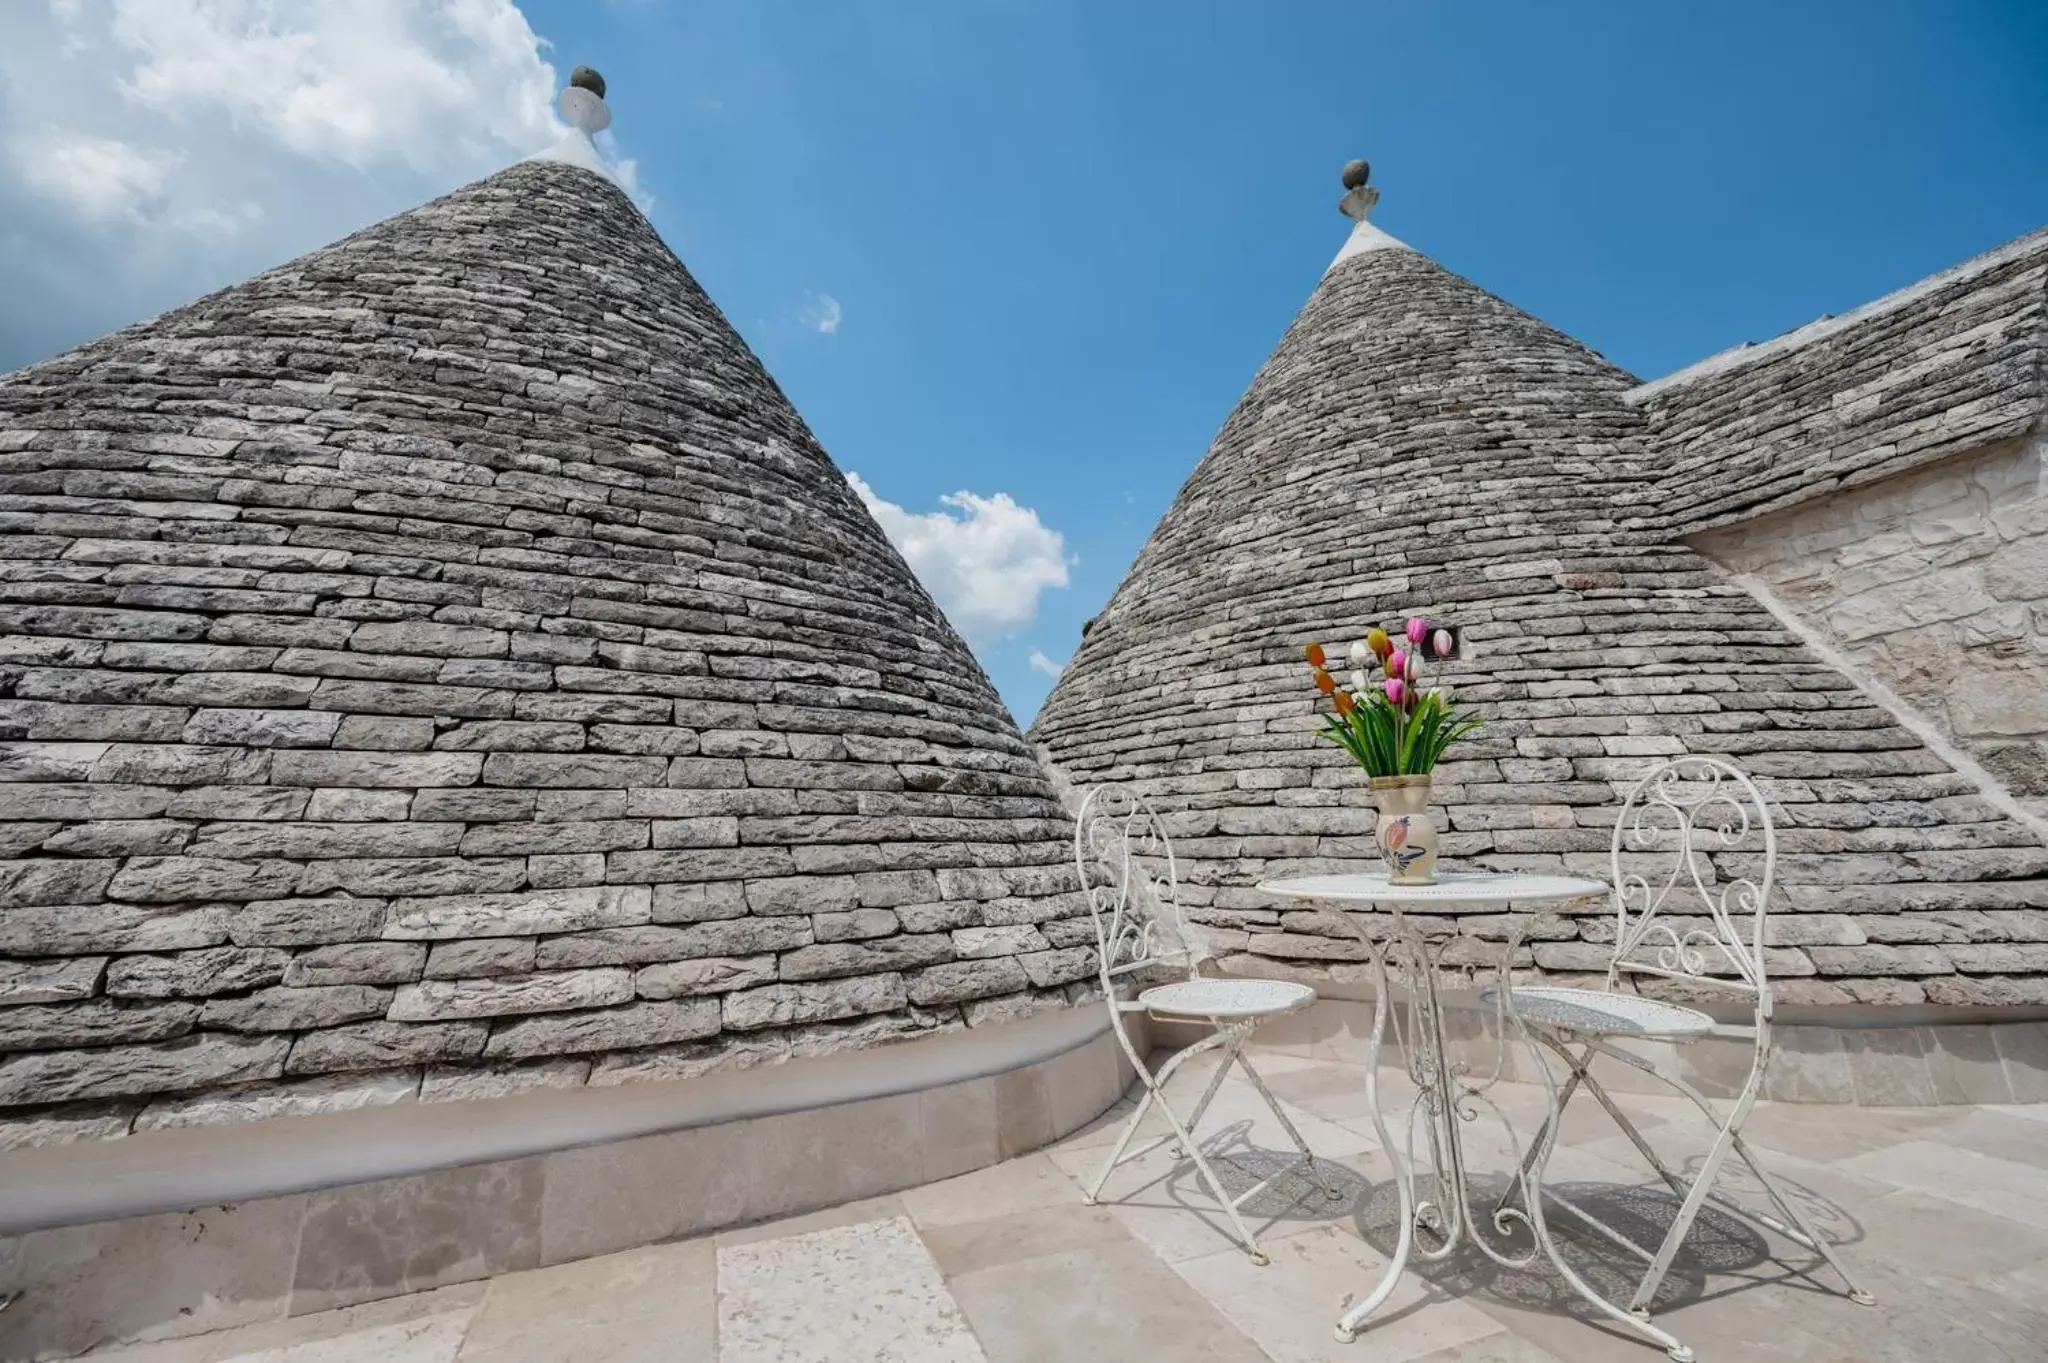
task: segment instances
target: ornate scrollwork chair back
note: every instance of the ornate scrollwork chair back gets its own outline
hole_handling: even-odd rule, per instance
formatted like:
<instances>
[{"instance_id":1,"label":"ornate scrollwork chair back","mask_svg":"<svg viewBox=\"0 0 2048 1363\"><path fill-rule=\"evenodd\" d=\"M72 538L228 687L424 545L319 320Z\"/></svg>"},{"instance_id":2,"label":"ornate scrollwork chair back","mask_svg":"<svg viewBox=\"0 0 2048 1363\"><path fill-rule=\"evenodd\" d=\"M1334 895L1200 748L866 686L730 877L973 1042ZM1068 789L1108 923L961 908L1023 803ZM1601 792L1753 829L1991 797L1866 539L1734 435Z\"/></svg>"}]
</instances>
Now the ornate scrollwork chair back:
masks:
<instances>
[{"instance_id":1,"label":"ornate scrollwork chair back","mask_svg":"<svg viewBox=\"0 0 2048 1363\"><path fill-rule=\"evenodd\" d=\"M1116 1011L1121 985L1143 983L1172 972L1194 978L1208 953L1205 944L1191 931L1179 904L1178 868L1163 822L1146 800L1118 788L1102 786L1087 793L1077 818L1076 863L1095 929L1101 986Z\"/></svg>"},{"instance_id":2,"label":"ornate scrollwork chair back","mask_svg":"<svg viewBox=\"0 0 2048 1363\"><path fill-rule=\"evenodd\" d=\"M1769 1018L1771 996L1765 947L1776 852L1775 830L1769 806L1753 780L1724 759L1690 755L1661 764L1630 791L1615 824L1612 843L1612 879L1617 917L1607 987L1614 990L1623 976L1657 977L1749 997L1759 1023Z\"/></svg>"}]
</instances>

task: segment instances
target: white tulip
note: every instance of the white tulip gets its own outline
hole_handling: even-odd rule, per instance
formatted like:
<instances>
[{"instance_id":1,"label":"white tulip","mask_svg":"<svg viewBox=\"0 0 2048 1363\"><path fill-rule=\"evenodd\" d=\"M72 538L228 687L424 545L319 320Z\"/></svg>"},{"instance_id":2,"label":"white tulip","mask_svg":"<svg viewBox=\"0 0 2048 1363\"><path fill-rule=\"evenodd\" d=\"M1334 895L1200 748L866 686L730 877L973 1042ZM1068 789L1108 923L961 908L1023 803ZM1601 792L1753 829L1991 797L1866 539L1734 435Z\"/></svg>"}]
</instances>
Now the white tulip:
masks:
<instances>
[{"instance_id":1,"label":"white tulip","mask_svg":"<svg viewBox=\"0 0 2048 1363\"><path fill-rule=\"evenodd\" d=\"M1370 688L1370 680L1368 674L1362 670L1352 672L1350 678L1351 688L1355 694L1364 695Z\"/></svg>"},{"instance_id":2,"label":"white tulip","mask_svg":"<svg viewBox=\"0 0 2048 1363\"><path fill-rule=\"evenodd\" d=\"M1371 667L1375 661L1375 657L1370 649L1363 641L1355 642L1351 647L1349 657L1354 668L1362 671Z\"/></svg>"}]
</instances>

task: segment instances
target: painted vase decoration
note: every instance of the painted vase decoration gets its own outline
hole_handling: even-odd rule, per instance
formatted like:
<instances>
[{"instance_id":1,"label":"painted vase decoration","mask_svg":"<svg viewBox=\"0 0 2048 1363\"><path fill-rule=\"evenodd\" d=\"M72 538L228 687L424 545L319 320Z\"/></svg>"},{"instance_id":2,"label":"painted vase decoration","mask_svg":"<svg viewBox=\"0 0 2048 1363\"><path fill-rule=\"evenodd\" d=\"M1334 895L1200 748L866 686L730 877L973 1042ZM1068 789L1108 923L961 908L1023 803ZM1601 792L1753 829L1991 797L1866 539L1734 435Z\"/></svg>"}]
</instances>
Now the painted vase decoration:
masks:
<instances>
[{"instance_id":1,"label":"painted vase decoration","mask_svg":"<svg viewBox=\"0 0 2048 1363\"><path fill-rule=\"evenodd\" d=\"M1376 841L1391 883L1405 885L1434 884L1439 837L1428 809L1433 780L1429 774L1371 778L1369 785L1378 808Z\"/></svg>"}]
</instances>

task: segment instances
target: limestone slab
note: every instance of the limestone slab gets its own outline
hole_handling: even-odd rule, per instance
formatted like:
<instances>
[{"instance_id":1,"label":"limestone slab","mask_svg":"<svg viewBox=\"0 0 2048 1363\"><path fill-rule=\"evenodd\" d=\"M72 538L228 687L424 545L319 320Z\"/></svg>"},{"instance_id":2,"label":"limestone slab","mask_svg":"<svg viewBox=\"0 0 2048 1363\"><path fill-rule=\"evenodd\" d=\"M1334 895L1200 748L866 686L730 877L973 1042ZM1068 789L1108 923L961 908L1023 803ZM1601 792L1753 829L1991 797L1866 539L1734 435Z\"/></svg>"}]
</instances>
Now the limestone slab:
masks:
<instances>
[{"instance_id":1,"label":"limestone slab","mask_svg":"<svg viewBox=\"0 0 2048 1363\"><path fill-rule=\"evenodd\" d=\"M757 1178L784 1179L789 1174L763 1165L752 1147L762 1138L760 1125L742 1122L705 1126L550 1154L546 1159L542 1219L542 1263L556 1264L723 1227L753 1210Z\"/></svg>"},{"instance_id":2,"label":"limestone slab","mask_svg":"<svg viewBox=\"0 0 2048 1363\"><path fill-rule=\"evenodd\" d=\"M399 897L390 904L383 936L394 939L449 939L467 937L526 936L646 923L649 919L651 893L645 886L602 886L500 894L446 895L429 898Z\"/></svg>"},{"instance_id":3,"label":"limestone slab","mask_svg":"<svg viewBox=\"0 0 2048 1363\"><path fill-rule=\"evenodd\" d=\"M1381 1309L1383 1315L1350 1344L1337 1342L1331 1328L1345 1306L1368 1293L1384 1275L1388 1260L1344 1227L1326 1226L1275 1242L1268 1250L1273 1264L1256 1267L1242 1251L1226 1250L1173 1264L1176 1273L1277 1363L1347 1363L1361 1354L1390 1363L1407 1363L1508 1333L1503 1327L1470 1304L1447 1299L1415 1275L1407 1275Z\"/></svg>"},{"instance_id":4,"label":"limestone slab","mask_svg":"<svg viewBox=\"0 0 2048 1363\"><path fill-rule=\"evenodd\" d=\"M493 1281L462 1343L459 1363L712 1363L717 1354L716 1261L712 1243L702 1241L660 1246L508 1275Z\"/></svg>"},{"instance_id":5,"label":"limestone slab","mask_svg":"<svg viewBox=\"0 0 2048 1363\"><path fill-rule=\"evenodd\" d=\"M419 1094L419 1076L410 1070L362 1076L348 1074L304 1080L253 1085L184 1097L154 1100L135 1121L136 1131L197 1126L215 1126L293 1116L307 1116L408 1102Z\"/></svg>"},{"instance_id":6,"label":"limestone slab","mask_svg":"<svg viewBox=\"0 0 2048 1363\"><path fill-rule=\"evenodd\" d=\"M1928 1141L1910 1141L1844 1160L1841 1165L1846 1172L1911 1188L2039 1229L2048 1229L2048 1188L2043 1188L2039 1167Z\"/></svg>"},{"instance_id":7,"label":"limestone slab","mask_svg":"<svg viewBox=\"0 0 2048 1363\"><path fill-rule=\"evenodd\" d=\"M227 1328L284 1315L291 1293L293 1256L307 1199L294 1195L202 1210L39 1231L0 1244L0 1292L21 1292L0 1323L0 1347L9 1358L71 1357L105 1341L147 1340Z\"/></svg>"},{"instance_id":8,"label":"limestone slab","mask_svg":"<svg viewBox=\"0 0 2048 1363\"><path fill-rule=\"evenodd\" d=\"M898 1217L763 1242L722 1247L717 1256L719 1340L724 1357L776 1359L789 1363L840 1363L852 1359L890 1359L910 1363L986 1363L988 1359L908 1219Z\"/></svg>"},{"instance_id":9,"label":"limestone slab","mask_svg":"<svg viewBox=\"0 0 2048 1363\"><path fill-rule=\"evenodd\" d=\"M954 1276L947 1284L985 1347L990 1363L1030 1363L1076 1355L1104 1359L1174 1359L1178 1363L1268 1363L1267 1355L1178 1276L1143 1247L1127 1241L1074 1248Z\"/></svg>"},{"instance_id":10,"label":"limestone slab","mask_svg":"<svg viewBox=\"0 0 2048 1363\"><path fill-rule=\"evenodd\" d=\"M536 1158L462 1167L308 1194L291 1281L290 1314L301 1315L533 1267L539 1263L542 1161Z\"/></svg>"},{"instance_id":11,"label":"limestone slab","mask_svg":"<svg viewBox=\"0 0 2048 1363\"><path fill-rule=\"evenodd\" d=\"M617 1007L518 1018L496 1024L483 1053L492 1058L521 1058L618 1050L700 1040L717 1034L719 1027L718 1003L714 997L665 1001L641 1001Z\"/></svg>"},{"instance_id":12,"label":"limestone slab","mask_svg":"<svg viewBox=\"0 0 2048 1363\"><path fill-rule=\"evenodd\" d=\"M630 1001L634 996L631 972L623 969L594 969L475 979L431 980L399 987L388 1014L392 1021L438 1021L512 1015L517 1016L598 1007Z\"/></svg>"}]
</instances>

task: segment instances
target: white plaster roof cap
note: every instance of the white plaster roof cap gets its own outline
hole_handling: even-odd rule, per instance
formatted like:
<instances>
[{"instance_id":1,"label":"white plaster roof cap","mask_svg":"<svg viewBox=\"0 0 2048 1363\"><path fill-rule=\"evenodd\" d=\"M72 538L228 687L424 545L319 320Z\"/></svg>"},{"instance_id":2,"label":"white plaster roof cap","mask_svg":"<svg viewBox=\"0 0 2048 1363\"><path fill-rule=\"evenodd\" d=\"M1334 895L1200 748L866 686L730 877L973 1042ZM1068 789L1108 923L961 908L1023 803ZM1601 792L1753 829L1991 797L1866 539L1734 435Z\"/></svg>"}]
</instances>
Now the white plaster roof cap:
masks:
<instances>
[{"instance_id":1,"label":"white plaster roof cap","mask_svg":"<svg viewBox=\"0 0 2048 1363\"><path fill-rule=\"evenodd\" d=\"M558 99L558 108L569 126L553 146L530 156L526 160L563 162L595 173L617 184L619 180L594 142L594 136L610 126L613 114L603 97L605 88L602 77L589 68L579 66Z\"/></svg>"},{"instance_id":2,"label":"white plaster roof cap","mask_svg":"<svg viewBox=\"0 0 2048 1363\"><path fill-rule=\"evenodd\" d=\"M1352 257L1380 250L1394 249L1414 250L1368 221L1368 215L1379 200L1379 190L1368 185L1369 164L1362 160L1354 160L1345 166L1341 177L1346 191L1339 204L1340 211L1354 220L1354 228L1325 273Z\"/></svg>"}]
</instances>

